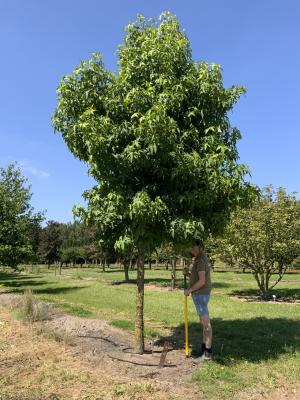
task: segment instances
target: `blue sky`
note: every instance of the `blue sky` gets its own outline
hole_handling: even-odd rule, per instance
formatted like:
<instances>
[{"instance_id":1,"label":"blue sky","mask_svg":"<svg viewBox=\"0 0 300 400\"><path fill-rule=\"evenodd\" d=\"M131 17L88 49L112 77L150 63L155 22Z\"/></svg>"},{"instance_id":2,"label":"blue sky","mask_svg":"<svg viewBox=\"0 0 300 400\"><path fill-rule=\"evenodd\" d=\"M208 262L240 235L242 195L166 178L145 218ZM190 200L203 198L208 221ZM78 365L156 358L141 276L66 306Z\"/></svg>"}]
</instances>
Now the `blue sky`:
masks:
<instances>
[{"instance_id":1,"label":"blue sky","mask_svg":"<svg viewBox=\"0 0 300 400\"><path fill-rule=\"evenodd\" d=\"M115 52L118 44L122 42L123 27L135 19L137 14L156 17L165 9L177 15L191 42L194 60L202 60L222 64L225 85L244 84L248 92L239 102L231 116L231 121L242 131L243 137L239 144L240 157L251 169L253 182L261 186L271 183L276 187L283 186L290 192L300 192L298 153L300 146L299 124L300 52L300 2L296 0L209 0L161 1L113 0L109 1L93 0L25 0L1 0L0 5L0 46L1 52L0 75L0 166L6 167L9 162L18 161L32 186L33 195L32 203L37 210L47 210L46 218L62 221L72 220L72 204L82 202L81 193L92 185L92 181L87 175L87 168L68 151L59 134L54 134L50 119L56 104L56 87L62 75L71 72L82 59L88 59L93 51L102 52L106 67L114 70L116 66Z\"/></svg>"}]
</instances>

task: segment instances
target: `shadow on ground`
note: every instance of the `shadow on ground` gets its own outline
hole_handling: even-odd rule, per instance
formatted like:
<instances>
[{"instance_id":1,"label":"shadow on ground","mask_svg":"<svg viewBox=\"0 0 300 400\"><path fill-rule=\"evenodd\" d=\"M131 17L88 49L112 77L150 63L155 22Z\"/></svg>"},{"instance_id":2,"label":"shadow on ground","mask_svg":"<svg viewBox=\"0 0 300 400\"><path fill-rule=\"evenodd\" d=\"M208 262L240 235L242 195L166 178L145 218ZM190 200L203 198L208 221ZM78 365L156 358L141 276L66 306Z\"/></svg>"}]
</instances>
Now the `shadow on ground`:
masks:
<instances>
[{"instance_id":1,"label":"shadow on ground","mask_svg":"<svg viewBox=\"0 0 300 400\"><path fill-rule=\"evenodd\" d=\"M31 279L39 276L31 276L29 277L25 275L16 274L12 273L8 273L0 272L0 285L8 289L9 292L18 293L23 293L27 289L32 289L34 293L39 294L56 294L69 292L81 289L86 286L74 286L52 287L42 287L51 283L47 281L36 281Z\"/></svg>"},{"instance_id":2,"label":"shadow on ground","mask_svg":"<svg viewBox=\"0 0 300 400\"><path fill-rule=\"evenodd\" d=\"M282 318L270 319L262 317L250 319L222 320L218 318L212 319L212 325L214 337L213 348L216 362L223 365L232 365L241 361L258 362L265 361L271 359L276 359L283 354L300 351L300 320L295 320ZM160 339L160 342L167 340L171 342L175 348L180 349L184 348L184 324L174 328L170 336ZM201 332L201 328L199 323L190 323L189 328L189 339L191 348L199 350L202 341Z\"/></svg>"},{"instance_id":3,"label":"shadow on ground","mask_svg":"<svg viewBox=\"0 0 300 400\"><path fill-rule=\"evenodd\" d=\"M147 285L154 285L158 287L169 288L171 288L171 279L157 278L153 279L149 278L148 279L146 278L143 282ZM132 279L128 280L130 281L120 280L116 280L108 282L111 285L136 285L136 280ZM213 284L213 288L229 288L231 285L227 283L223 282L214 282ZM184 282L179 280L176 283L175 289L183 289L184 287Z\"/></svg>"}]
</instances>

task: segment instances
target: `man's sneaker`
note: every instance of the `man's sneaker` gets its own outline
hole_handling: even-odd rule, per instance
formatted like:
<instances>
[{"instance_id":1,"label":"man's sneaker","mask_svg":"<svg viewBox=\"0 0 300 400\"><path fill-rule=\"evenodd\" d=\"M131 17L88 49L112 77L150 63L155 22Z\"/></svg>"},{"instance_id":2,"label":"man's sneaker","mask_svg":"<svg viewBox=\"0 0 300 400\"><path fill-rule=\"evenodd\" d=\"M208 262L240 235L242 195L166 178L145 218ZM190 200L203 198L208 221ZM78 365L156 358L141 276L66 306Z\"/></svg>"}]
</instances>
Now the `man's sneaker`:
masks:
<instances>
[{"instance_id":1,"label":"man's sneaker","mask_svg":"<svg viewBox=\"0 0 300 400\"><path fill-rule=\"evenodd\" d=\"M193 349L191 352L191 356L194 357L199 357L203 355L205 350L205 344L203 343L201 348L199 349L200 348L196 349Z\"/></svg>"},{"instance_id":2,"label":"man's sneaker","mask_svg":"<svg viewBox=\"0 0 300 400\"><path fill-rule=\"evenodd\" d=\"M204 349L193 349L191 352L191 356L197 358L203 355L204 353Z\"/></svg>"},{"instance_id":3,"label":"man's sneaker","mask_svg":"<svg viewBox=\"0 0 300 400\"><path fill-rule=\"evenodd\" d=\"M212 351L205 350L201 356L200 354L200 356L193 359L194 364L195 363L199 363L202 362L206 360L212 360L213 356L212 355Z\"/></svg>"},{"instance_id":4,"label":"man's sneaker","mask_svg":"<svg viewBox=\"0 0 300 400\"><path fill-rule=\"evenodd\" d=\"M204 356L205 360L212 360L213 356L212 351L210 350L205 350Z\"/></svg>"}]
</instances>

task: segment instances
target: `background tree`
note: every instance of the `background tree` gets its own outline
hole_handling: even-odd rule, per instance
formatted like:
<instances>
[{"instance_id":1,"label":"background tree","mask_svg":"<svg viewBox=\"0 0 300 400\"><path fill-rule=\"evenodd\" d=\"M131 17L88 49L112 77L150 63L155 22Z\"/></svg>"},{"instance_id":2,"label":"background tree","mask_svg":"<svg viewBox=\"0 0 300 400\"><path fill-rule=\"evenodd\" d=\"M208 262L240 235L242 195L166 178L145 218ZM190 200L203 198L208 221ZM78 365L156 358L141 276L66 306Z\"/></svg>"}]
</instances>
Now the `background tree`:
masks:
<instances>
[{"instance_id":1,"label":"background tree","mask_svg":"<svg viewBox=\"0 0 300 400\"><path fill-rule=\"evenodd\" d=\"M30 202L32 195L30 191L30 186L26 186L27 178L23 177L20 170L15 163L9 165L7 169L0 168L0 264L8 266L17 270L18 263L29 261L34 255L37 239L36 235L43 218L42 213L34 213Z\"/></svg>"},{"instance_id":2,"label":"background tree","mask_svg":"<svg viewBox=\"0 0 300 400\"><path fill-rule=\"evenodd\" d=\"M270 292L282 278L287 269L292 263L295 258L300 255L300 206L294 195L289 195L281 187L276 193L272 187L268 187L263 191L262 195L250 209L239 210L233 213L230 223L227 227L221 240L219 240L219 252L223 260L228 261L230 259L232 264L243 268L247 268L251 269L259 288L261 295L265 298L269 297ZM271 282L271 278L275 280Z\"/></svg>"},{"instance_id":3,"label":"background tree","mask_svg":"<svg viewBox=\"0 0 300 400\"><path fill-rule=\"evenodd\" d=\"M48 264L48 268L51 268L49 266L60 259L60 249L62 241L61 236L60 223L53 221L48 221L47 226L43 228L40 234L39 247L38 251L41 258L44 262Z\"/></svg>"},{"instance_id":4,"label":"background tree","mask_svg":"<svg viewBox=\"0 0 300 400\"><path fill-rule=\"evenodd\" d=\"M60 224L61 238L61 247L65 249L69 247L83 247L92 243L93 243L95 236L96 232L95 228L86 226L78 221L74 221L72 224L71 222L64 224Z\"/></svg>"},{"instance_id":5,"label":"background tree","mask_svg":"<svg viewBox=\"0 0 300 400\"><path fill-rule=\"evenodd\" d=\"M111 229L120 232L120 238L131 237L138 252L137 267L136 321L135 335L137 352L142 353L144 349L144 324L143 319L144 297L144 256L163 241L171 241L177 237L185 239L204 236L210 232L220 230L226 222L231 211L238 205L247 203L253 190L250 184L244 182L244 176L248 172L245 166L237 163L238 155L236 144L241 132L231 126L227 114L244 91L242 87L224 88L220 66L192 60L190 44L188 38L180 29L177 18L165 12L157 21L140 16L138 21L127 26L124 41L118 51L119 67L116 73L105 70L101 55L95 54L88 62L81 62L71 75L64 76L58 88L58 103L52 120L56 131L60 131L69 149L75 156L89 164L89 172L97 182L96 186L83 194L88 204L87 209L77 207L74 212L85 221L96 225L99 230L105 231Z\"/></svg>"},{"instance_id":6,"label":"background tree","mask_svg":"<svg viewBox=\"0 0 300 400\"><path fill-rule=\"evenodd\" d=\"M130 281L129 276L129 272L130 262L132 262L132 257L135 250L134 245L134 241L131 236L126 235L128 236L120 237L118 239L115 243L115 249L117 250L124 268L125 278L125 282L129 282Z\"/></svg>"}]
</instances>

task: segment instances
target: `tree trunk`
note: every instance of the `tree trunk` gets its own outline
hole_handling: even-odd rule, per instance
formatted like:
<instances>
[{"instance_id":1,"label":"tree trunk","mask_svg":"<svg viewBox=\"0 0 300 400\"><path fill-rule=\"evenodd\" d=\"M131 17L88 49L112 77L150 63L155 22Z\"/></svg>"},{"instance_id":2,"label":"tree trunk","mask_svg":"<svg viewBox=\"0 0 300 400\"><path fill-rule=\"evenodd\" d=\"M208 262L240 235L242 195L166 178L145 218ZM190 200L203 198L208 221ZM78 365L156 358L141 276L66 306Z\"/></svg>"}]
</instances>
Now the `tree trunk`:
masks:
<instances>
[{"instance_id":1,"label":"tree trunk","mask_svg":"<svg viewBox=\"0 0 300 400\"><path fill-rule=\"evenodd\" d=\"M141 243L138 247L137 273L137 280L136 303L136 310L135 333L135 352L139 354L143 354L144 350L144 320L143 316L144 308L144 247Z\"/></svg>"},{"instance_id":2,"label":"tree trunk","mask_svg":"<svg viewBox=\"0 0 300 400\"><path fill-rule=\"evenodd\" d=\"M128 284L129 280L129 265L127 261L125 261L124 264L125 280L125 282L127 282Z\"/></svg>"},{"instance_id":3,"label":"tree trunk","mask_svg":"<svg viewBox=\"0 0 300 400\"><path fill-rule=\"evenodd\" d=\"M152 268L152 260L149 260L149 264L148 262L149 266L149 270L153 269Z\"/></svg>"},{"instance_id":4,"label":"tree trunk","mask_svg":"<svg viewBox=\"0 0 300 400\"><path fill-rule=\"evenodd\" d=\"M260 290L260 294L263 299L267 299L270 297L269 288L269 277L265 276L265 274L263 270L259 271L254 271L254 275L257 282Z\"/></svg>"},{"instance_id":5,"label":"tree trunk","mask_svg":"<svg viewBox=\"0 0 300 400\"><path fill-rule=\"evenodd\" d=\"M62 264L64 263L60 262L59 273L59 275L61 275L62 269Z\"/></svg>"},{"instance_id":6,"label":"tree trunk","mask_svg":"<svg viewBox=\"0 0 300 400\"><path fill-rule=\"evenodd\" d=\"M175 257L172 261L172 268L171 272L172 284L172 290L175 289L176 279L176 268L177 260Z\"/></svg>"},{"instance_id":7,"label":"tree trunk","mask_svg":"<svg viewBox=\"0 0 300 400\"><path fill-rule=\"evenodd\" d=\"M167 271L169 267L169 261L167 261L165 266L166 268Z\"/></svg>"}]
</instances>

